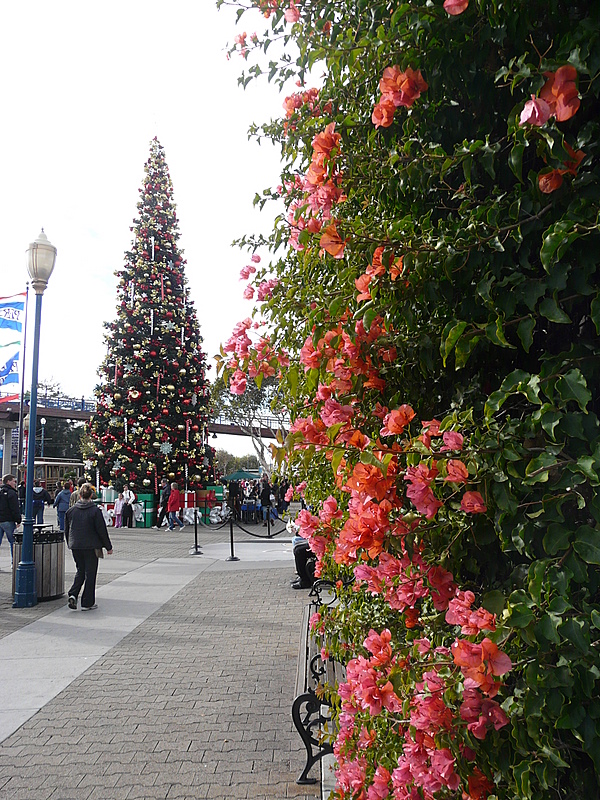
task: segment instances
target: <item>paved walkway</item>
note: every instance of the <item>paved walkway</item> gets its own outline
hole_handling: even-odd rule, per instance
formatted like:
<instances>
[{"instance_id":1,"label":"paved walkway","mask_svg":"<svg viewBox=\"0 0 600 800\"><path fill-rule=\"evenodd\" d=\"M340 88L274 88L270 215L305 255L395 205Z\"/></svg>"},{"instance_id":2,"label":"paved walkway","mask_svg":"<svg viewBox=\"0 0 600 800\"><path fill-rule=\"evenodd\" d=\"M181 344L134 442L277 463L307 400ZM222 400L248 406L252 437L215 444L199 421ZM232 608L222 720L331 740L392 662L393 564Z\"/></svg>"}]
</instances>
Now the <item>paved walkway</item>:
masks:
<instances>
[{"instance_id":1,"label":"paved walkway","mask_svg":"<svg viewBox=\"0 0 600 800\"><path fill-rule=\"evenodd\" d=\"M297 786L295 781L304 764L304 748L292 724L291 714L301 611L307 593L290 590L293 565L289 536L260 541L236 532L235 552L240 561L225 561L230 552L228 527L218 532L200 530L198 537L203 556L188 555L194 543L193 529L187 528L180 534L145 530L111 531L115 554L101 562L97 593L98 611L71 612L63 599L39 604L31 609L12 609L8 551L5 541L0 549L0 794L3 800L88 800L199 798L315 799L319 788ZM67 583L73 575L72 560L67 556Z\"/></svg>"}]
</instances>

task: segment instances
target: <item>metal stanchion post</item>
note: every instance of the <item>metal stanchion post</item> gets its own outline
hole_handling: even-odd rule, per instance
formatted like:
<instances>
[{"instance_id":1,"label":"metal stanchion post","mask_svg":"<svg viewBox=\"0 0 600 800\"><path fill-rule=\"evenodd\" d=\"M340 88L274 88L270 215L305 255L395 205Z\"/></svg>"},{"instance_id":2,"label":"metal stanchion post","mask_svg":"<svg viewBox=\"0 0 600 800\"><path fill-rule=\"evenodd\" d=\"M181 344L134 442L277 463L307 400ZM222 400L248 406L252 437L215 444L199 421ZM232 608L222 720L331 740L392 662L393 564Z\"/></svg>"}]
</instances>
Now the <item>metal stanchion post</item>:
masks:
<instances>
[{"instance_id":1,"label":"metal stanchion post","mask_svg":"<svg viewBox=\"0 0 600 800\"><path fill-rule=\"evenodd\" d=\"M267 538L271 538L271 507L267 507Z\"/></svg>"},{"instance_id":2,"label":"metal stanchion post","mask_svg":"<svg viewBox=\"0 0 600 800\"><path fill-rule=\"evenodd\" d=\"M195 541L194 548L189 551L190 555L203 555L199 548L198 541L198 530L197 509L195 506L194 511L194 529L195 537L194 535Z\"/></svg>"},{"instance_id":3,"label":"metal stanchion post","mask_svg":"<svg viewBox=\"0 0 600 800\"><path fill-rule=\"evenodd\" d=\"M237 561L240 559L234 555L234 546L233 523L233 517L230 517L230 556L225 559L228 561Z\"/></svg>"}]
</instances>

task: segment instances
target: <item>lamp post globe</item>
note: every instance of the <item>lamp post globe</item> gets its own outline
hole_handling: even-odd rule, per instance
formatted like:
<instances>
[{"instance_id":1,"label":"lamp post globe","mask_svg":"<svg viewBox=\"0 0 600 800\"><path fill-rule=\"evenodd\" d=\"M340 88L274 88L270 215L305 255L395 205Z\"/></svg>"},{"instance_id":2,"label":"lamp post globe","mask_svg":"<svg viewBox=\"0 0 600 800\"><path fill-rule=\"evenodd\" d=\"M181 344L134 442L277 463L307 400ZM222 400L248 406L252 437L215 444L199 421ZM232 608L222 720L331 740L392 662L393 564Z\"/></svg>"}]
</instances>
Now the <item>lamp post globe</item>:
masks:
<instances>
[{"instance_id":1,"label":"lamp post globe","mask_svg":"<svg viewBox=\"0 0 600 800\"><path fill-rule=\"evenodd\" d=\"M37 294L43 294L54 268L57 249L50 243L43 229L36 240L30 244L27 250L27 269L34 289Z\"/></svg>"},{"instance_id":2,"label":"lamp post globe","mask_svg":"<svg viewBox=\"0 0 600 800\"><path fill-rule=\"evenodd\" d=\"M25 516L23 523L21 558L15 573L15 589L13 607L30 607L37 604L37 585L35 564L33 560L33 487L35 464L35 447L37 412L37 394L42 297L54 268L57 250L50 242L42 229L36 240L30 244L27 250L27 268L36 296L34 342L31 385L27 458Z\"/></svg>"}]
</instances>

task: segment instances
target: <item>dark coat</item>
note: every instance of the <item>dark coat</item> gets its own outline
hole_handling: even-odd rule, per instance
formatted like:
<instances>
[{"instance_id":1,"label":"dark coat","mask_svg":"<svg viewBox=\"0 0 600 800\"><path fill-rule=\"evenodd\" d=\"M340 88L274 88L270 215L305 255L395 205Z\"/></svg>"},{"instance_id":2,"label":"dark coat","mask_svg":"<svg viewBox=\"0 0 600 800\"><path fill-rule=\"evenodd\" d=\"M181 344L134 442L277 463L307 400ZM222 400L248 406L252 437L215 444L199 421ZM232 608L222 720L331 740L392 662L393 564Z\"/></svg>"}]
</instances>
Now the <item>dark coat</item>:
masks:
<instances>
[{"instance_id":1,"label":"dark coat","mask_svg":"<svg viewBox=\"0 0 600 800\"><path fill-rule=\"evenodd\" d=\"M261 505L267 507L271 507L271 502L270 497L272 490L268 482L264 481L262 486L260 495Z\"/></svg>"},{"instance_id":2,"label":"dark coat","mask_svg":"<svg viewBox=\"0 0 600 800\"><path fill-rule=\"evenodd\" d=\"M112 551L112 546L102 512L92 501L79 500L65 514L65 538L70 549L98 549L103 547Z\"/></svg>"},{"instance_id":3,"label":"dark coat","mask_svg":"<svg viewBox=\"0 0 600 800\"><path fill-rule=\"evenodd\" d=\"M167 486L162 487L160 495L160 506L166 506L171 492L171 488L169 484L165 485Z\"/></svg>"},{"instance_id":4,"label":"dark coat","mask_svg":"<svg viewBox=\"0 0 600 800\"><path fill-rule=\"evenodd\" d=\"M4 497L0 504L0 522L14 522L18 524L21 522L21 518L20 507L17 492L13 487L7 484L3 484L0 489Z\"/></svg>"}]
</instances>

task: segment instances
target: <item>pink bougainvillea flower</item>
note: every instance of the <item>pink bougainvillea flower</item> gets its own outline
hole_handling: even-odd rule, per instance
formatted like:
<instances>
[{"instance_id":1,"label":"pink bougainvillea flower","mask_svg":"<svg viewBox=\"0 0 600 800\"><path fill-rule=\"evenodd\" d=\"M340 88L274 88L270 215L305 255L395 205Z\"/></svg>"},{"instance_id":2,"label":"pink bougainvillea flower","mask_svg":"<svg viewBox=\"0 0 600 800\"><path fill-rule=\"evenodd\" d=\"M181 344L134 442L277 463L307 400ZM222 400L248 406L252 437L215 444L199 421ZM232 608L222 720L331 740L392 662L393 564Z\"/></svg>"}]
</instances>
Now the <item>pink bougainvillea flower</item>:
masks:
<instances>
[{"instance_id":1,"label":"pink bougainvillea flower","mask_svg":"<svg viewBox=\"0 0 600 800\"><path fill-rule=\"evenodd\" d=\"M300 18L300 14L299 10L295 4L293 0L291 0L289 8L285 11L284 15L286 22L291 23L296 23Z\"/></svg>"},{"instance_id":2,"label":"pink bougainvillea flower","mask_svg":"<svg viewBox=\"0 0 600 800\"><path fill-rule=\"evenodd\" d=\"M475 491L467 491L463 496L461 502L461 510L467 513L484 513L487 511L487 507L480 493Z\"/></svg>"},{"instance_id":3,"label":"pink bougainvillea flower","mask_svg":"<svg viewBox=\"0 0 600 800\"><path fill-rule=\"evenodd\" d=\"M447 13L451 15L460 15L465 11L469 4L469 0L445 0L443 6Z\"/></svg>"},{"instance_id":4,"label":"pink bougainvillea flower","mask_svg":"<svg viewBox=\"0 0 600 800\"><path fill-rule=\"evenodd\" d=\"M443 433L443 439L444 445L440 449L441 451L454 450L460 451L463 447L464 437L459 433L455 431L447 431Z\"/></svg>"},{"instance_id":5,"label":"pink bougainvillea flower","mask_svg":"<svg viewBox=\"0 0 600 800\"><path fill-rule=\"evenodd\" d=\"M380 764L376 769L373 779L373 783L369 787L367 791L367 800L384 800L389 796L390 790L391 775L387 769Z\"/></svg>"},{"instance_id":6,"label":"pink bougainvillea flower","mask_svg":"<svg viewBox=\"0 0 600 800\"><path fill-rule=\"evenodd\" d=\"M447 609L450 601L455 595L457 590L457 586L454 582L452 573L451 573L441 567L437 566L431 568L427 574L427 579L432 589L431 595L435 608L440 611Z\"/></svg>"},{"instance_id":7,"label":"pink bougainvillea flower","mask_svg":"<svg viewBox=\"0 0 600 800\"><path fill-rule=\"evenodd\" d=\"M246 286L244 291L243 296L246 299L252 299L254 296L254 292L255 292L254 288L250 285L249 285L247 286Z\"/></svg>"},{"instance_id":8,"label":"pink bougainvillea flower","mask_svg":"<svg viewBox=\"0 0 600 800\"><path fill-rule=\"evenodd\" d=\"M465 483L468 479L468 471L465 465L459 460L450 459L447 464L447 475L444 480L445 482L460 483Z\"/></svg>"},{"instance_id":9,"label":"pink bougainvillea flower","mask_svg":"<svg viewBox=\"0 0 600 800\"><path fill-rule=\"evenodd\" d=\"M556 117L557 121L565 121L571 118L579 109L580 101L576 84L577 74L576 70L572 65L568 64L561 67L555 72L545 72L546 82L540 93L540 98L548 104L551 113Z\"/></svg>"},{"instance_id":10,"label":"pink bougainvillea flower","mask_svg":"<svg viewBox=\"0 0 600 800\"><path fill-rule=\"evenodd\" d=\"M251 257L251 261L255 263L260 263L261 259L260 255L256 254L253 254Z\"/></svg>"},{"instance_id":11,"label":"pink bougainvillea flower","mask_svg":"<svg viewBox=\"0 0 600 800\"><path fill-rule=\"evenodd\" d=\"M528 124L536 126L541 126L546 123L551 115L550 107L546 101L532 94L531 99L527 101L521 114L519 124L521 126Z\"/></svg>"},{"instance_id":12,"label":"pink bougainvillea flower","mask_svg":"<svg viewBox=\"0 0 600 800\"><path fill-rule=\"evenodd\" d=\"M363 643L364 647L372 653L371 664L378 666L385 666L391 661L392 655L392 649L390 644L391 640L391 633L389 629L385 629L379 634L375 631L372 628Z\"/></svg>"},{"instance_id":13,"label":"pink bougainvillea flower","mask_svg":"<svg viewBox=\"0 0 600 800\"><path fill-rule=\"evenodd\" d=\"M230 392L233 394L240 395L244 393L246 389L247 381L246 375L240 370L236 370L236 371L231 378L230 383Z\"/></svg>"},{"instance_id":14,"label":"pink bougainvillea flower","mask_svg":"<svg viewBox=\"0 0 600 800\"><path fill-rule=\"evenodd\" d=\"M336 259L342 259L347 240L342 240L337 230L335 223L331 223L328 227L324 229L320 239L320 247Z\"/></svg>"}]
</instances>

